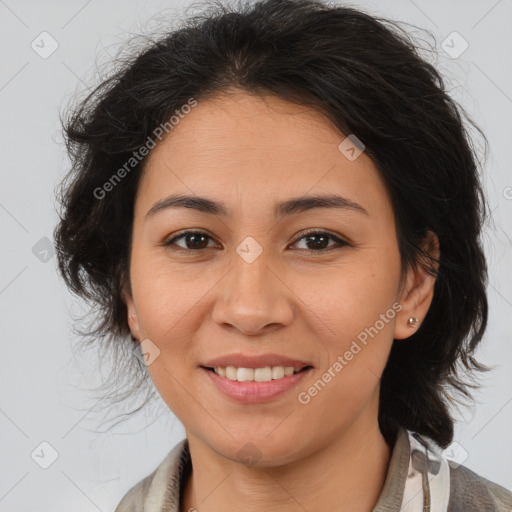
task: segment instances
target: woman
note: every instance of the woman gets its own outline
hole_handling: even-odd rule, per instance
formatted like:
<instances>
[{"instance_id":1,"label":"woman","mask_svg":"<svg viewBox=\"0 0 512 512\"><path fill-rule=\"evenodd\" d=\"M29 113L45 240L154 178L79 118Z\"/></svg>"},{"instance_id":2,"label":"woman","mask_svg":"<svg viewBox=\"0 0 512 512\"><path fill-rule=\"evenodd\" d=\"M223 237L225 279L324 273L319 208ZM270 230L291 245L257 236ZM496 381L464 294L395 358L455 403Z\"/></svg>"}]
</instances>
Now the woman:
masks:
<instances>
[{"instance_id":1,"label":"woman","mask_svg":"<svg viewBox=\"0 0 512 512\"><path fill-rule=\"evenodd\" d=\"M62 218L55 232L61 272L72 290L100 306L98 334L106 338L116 350L131 344L144 363L127 375L138 385L148 374L160 396L185 427L187 437L172 449L153 472L126 493L115 512L309 510L392 511L504 511L512 508L512 492L444 458L441 451L452 442L454 430L450 406L455 393L469 398L470 374L486 369L472 358L487 324L486 265L479 237L485 210L476 157L462 120L463 110L446 94L440 74L420 56L412 40L395 24L347 7L334 7L312 0L268 0L231 9L220 7L153 43L95 90L73 111L64 128L74 167L62 187Z\"/></svg>"}]
</instances>

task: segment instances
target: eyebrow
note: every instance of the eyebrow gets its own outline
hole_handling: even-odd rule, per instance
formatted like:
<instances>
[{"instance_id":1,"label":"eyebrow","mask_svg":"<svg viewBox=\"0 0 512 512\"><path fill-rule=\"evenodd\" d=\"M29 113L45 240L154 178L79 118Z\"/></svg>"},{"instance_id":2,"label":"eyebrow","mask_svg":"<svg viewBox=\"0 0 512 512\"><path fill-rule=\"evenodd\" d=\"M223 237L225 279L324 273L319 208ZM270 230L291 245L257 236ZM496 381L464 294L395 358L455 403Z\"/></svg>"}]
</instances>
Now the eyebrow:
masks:
<instances>
[{"instance_id":1,"label":"eyebrow","mask_svg":"<svg viewBox=\"0 0 512 512\"><path fill-rule=\"evenodd\" d=\"M296 198L292 198L274 205L273 211L274 217L280 217L289 216L311 210L315 209L332 208L342 209L354 211L368 215L367 211L364 207L350 199L334 194L324 195L305 196ZM204 213L223 216L230 216L231 212L224 203L215 201L205 197L185 195L170 195L156 202L146 214L146 218L150 217L157 213L170 208L176 208L181 207L193 209Z\"/></svg>"}]
</instances>

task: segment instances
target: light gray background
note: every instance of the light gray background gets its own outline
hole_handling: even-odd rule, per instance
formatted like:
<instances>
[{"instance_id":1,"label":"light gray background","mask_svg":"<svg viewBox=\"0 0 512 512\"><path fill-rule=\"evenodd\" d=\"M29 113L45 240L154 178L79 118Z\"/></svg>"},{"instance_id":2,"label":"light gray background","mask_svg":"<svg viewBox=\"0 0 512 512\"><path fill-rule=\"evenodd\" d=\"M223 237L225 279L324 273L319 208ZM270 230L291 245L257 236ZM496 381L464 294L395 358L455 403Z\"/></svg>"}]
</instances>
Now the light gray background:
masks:
<instances>
[{"instance_id":1,"label":"light gray background","mask_svg":"<svg viewBox=\"0 0 512 512\"><path fill-rule=\"evenodd\" d=\"M178 440L184 437L183 427L162 402L160 409L145 412L133 420L106 433L98 432L99 418L90 409L96 404L87 391L100 381L94 358L76 360L70 350L77 340L72 333L72 314L84 310L78 301L72 298L56 273L56 259L46 252L44 237L50 238L57 219L53 198L55 187L69 166L62 144L58 113L78 88L93 84L95 65L102 62L129 36L153 28L148 20L165 7L177 18L189 2L125 0L56 1L0 0L0 49L1 166L0 213L2 248L0 254L0 305L3 354L0 364L0 511L112 511L129 487L151 472ZM360 1L350 3L390 18L409 22L434 32L439 53L439 66L455 99L461 102L490 138L490 156L485 167L485 183L495 223L486 229L485 241L490 269L490 320L484 343L477 355L481 361L497 368L481 380L485 387L476 395L477 407L464 412L456 428L457 449L451 451L454 458L467 456L464 464L485 477L512 489L512 376L512 356L509 320L512 315L511 245L512 221L512 158L510 150L512 103L511 38L512 4L510 0L463 1L389 0L372 2ZM454 60L442 49L442 42L455 30L470 44L466 51ZM42 469L30 455L45 440L58 452L58 459L47 469ZM56 51L45 59L30 47L45 30L59 43ZM447 43L459 49L461 42Z\"/></svg>"}]
</instances>

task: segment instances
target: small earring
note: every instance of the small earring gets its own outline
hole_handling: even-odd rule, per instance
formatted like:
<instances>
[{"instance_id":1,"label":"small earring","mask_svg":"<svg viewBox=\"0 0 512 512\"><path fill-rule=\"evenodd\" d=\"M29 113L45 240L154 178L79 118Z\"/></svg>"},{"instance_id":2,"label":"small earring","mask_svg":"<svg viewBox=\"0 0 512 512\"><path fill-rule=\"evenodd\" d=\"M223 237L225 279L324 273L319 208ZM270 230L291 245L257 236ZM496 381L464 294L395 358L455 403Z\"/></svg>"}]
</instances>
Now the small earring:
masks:
<instances>
[{"instance_id":1,"label":"small earring","mask_svg":"<svg viewBox=\"0 0 512 512\"><path fill-rule=\"evenodd\" d=\"M417 318L413 317L410 317L408 320L408 325L412 327L414 327L417 323L418 322Z\"/></svg>"}]
</instances>

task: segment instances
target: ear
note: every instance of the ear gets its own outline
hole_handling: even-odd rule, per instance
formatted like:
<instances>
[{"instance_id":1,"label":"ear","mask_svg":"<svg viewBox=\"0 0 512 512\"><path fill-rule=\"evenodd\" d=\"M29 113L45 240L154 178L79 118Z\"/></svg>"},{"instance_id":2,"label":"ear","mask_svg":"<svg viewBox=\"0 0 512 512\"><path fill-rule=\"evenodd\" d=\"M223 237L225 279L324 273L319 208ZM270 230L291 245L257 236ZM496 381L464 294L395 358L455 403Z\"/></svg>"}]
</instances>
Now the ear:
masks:
<instances>
[{"instance_id":1,"label":"ear","mask_svg":"<svg viewBox=\"0 0 512 512\"><path fill-rule=\"evenodd\" d=\"M127 319L129 327L133 337L140 342L140 328L139 323L138 316L132 296L130 291L124 289L122 293L124 301L126 305L127 313Z\"/></svg>"},{"instance_id":2,"label":"ear","mask_svg":"<svg viewBox=\"0 0 512 512\"><path fill-rule=\"evenodd\" d=\"M399 301L402 307L396 316L396 321L394 335L394 339L403 339L407 338L416 332L427 314L433 298L436 278L429 273L418 263L408 270L405 284L402 288ZM439 241L437 237L433 232L429 231L423 243L423 249L429 254L436 259L435 267L436 273L440 264L438 262L440 257ZM409 324L409 318L416 318L417 322L413 325Z\"/></svg>"}]
</instances>

